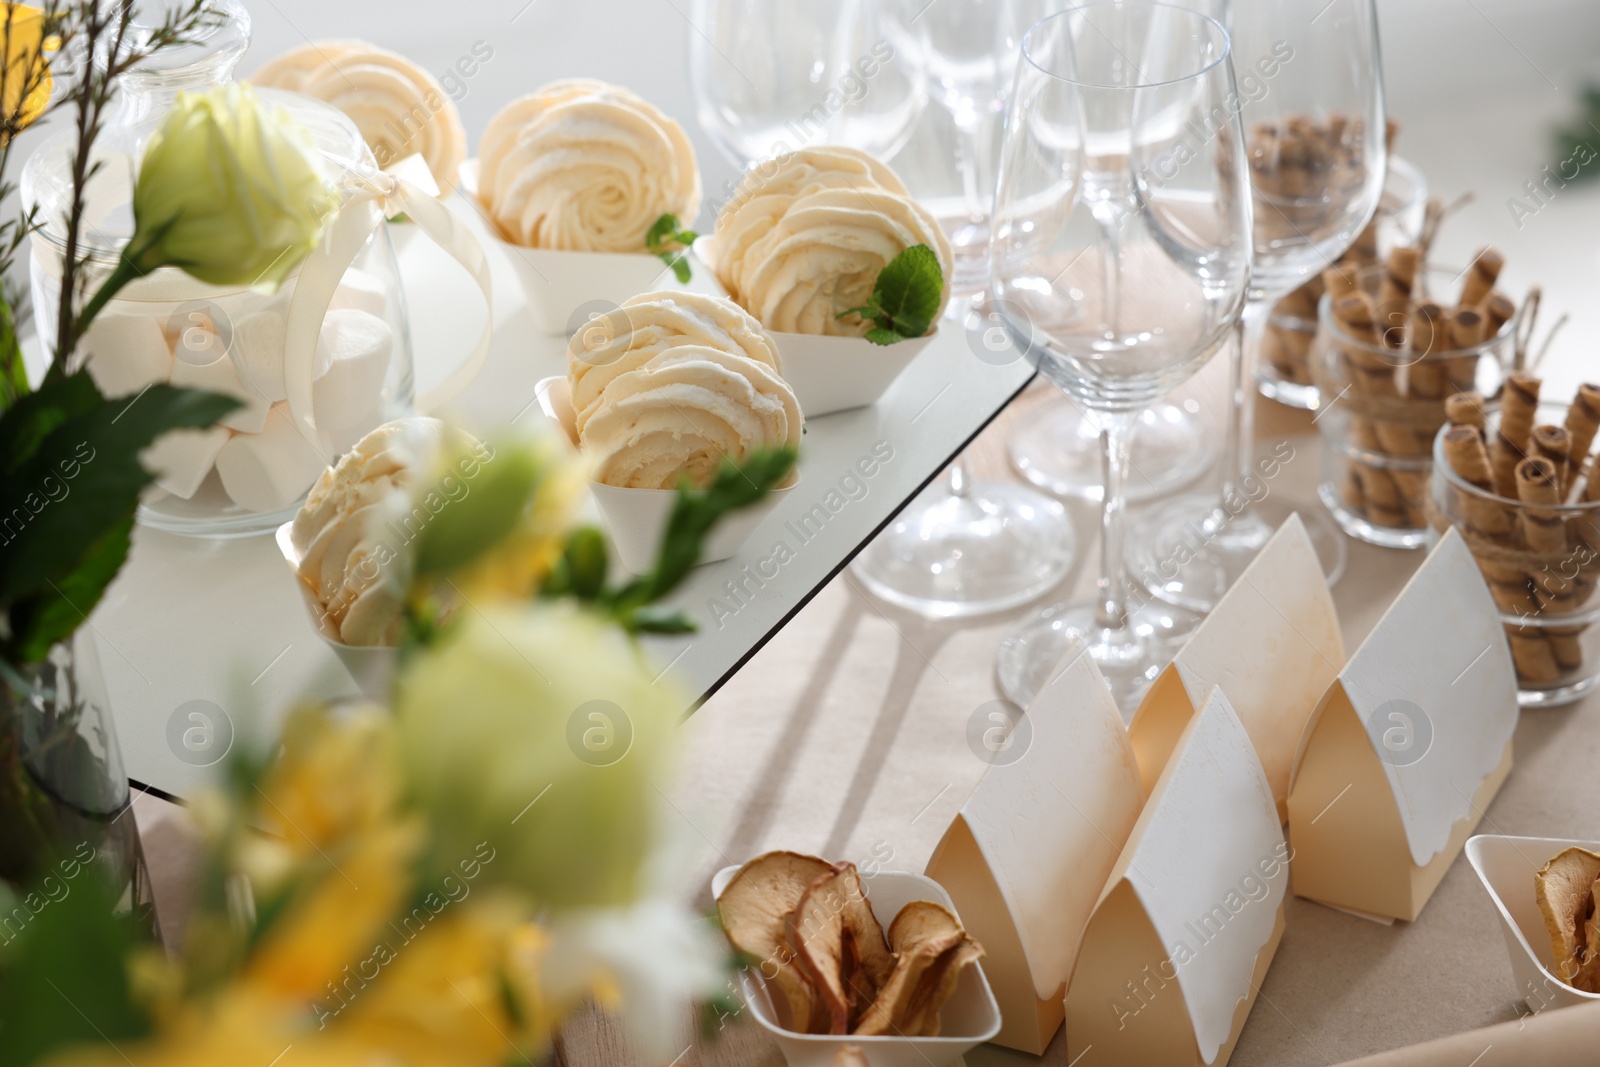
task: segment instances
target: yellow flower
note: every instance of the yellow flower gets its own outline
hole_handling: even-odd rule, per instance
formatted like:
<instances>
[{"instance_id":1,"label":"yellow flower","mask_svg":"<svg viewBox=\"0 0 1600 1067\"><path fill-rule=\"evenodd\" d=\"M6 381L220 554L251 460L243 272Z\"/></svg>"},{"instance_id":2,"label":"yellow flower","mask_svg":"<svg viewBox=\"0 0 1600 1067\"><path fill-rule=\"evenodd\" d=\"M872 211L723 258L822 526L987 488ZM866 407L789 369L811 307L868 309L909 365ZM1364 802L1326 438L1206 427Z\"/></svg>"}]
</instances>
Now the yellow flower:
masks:
<instances>
[{"instance_id":1,"label":"yellow flower","mask_svg":"<svg viewBox=\"0 0 1600 1067\"><path fill-rule=\"evenodd\" d=\"M338 196L323 175L308 132L283 109L263 105L248 86L230 85L199 94L182 93L146 148L132 199L136 231L125 256L141 273L163 266L176 266L204 282L221 286L244 286L275 290L320 243L327 221L338 207Z\"/></svg>"},{"instance_id":2,"label":"yellow flower","mask_svg":"<svg viewBox=\"0 0 1600 1067\"><path fill-rule=\"evenodd\" d=\"M331 995L356 974L383 942L396 936L389 923L412 893L411 867L422 846L421 827L409 820L367 832L356 844L328 856L307 887L289 890L293 895L243 968L242 982L259 994L305 1004Z\"/></svg>"},{"instance_id":3,"label":"yellow flower","mask_svg":"<svg viewBox=\"0 0 1600 1067\"><path fill-rule=\"evenodd\" d=\"M549 1040L550 1028L536 994L518 983L525 973L515 965L514 956L525 949L529 934L519 909L504 901L475 897L448 905L440 916L408 942L398 944L376 981L348 998L348 1004L331 1017L319 1016L329 1029L364 1048L389 1050L399 1062L497 1065L535 1056Z\"/></svg>"},{"instance_id":4,"label":"yellow flower","mask_svg":"<svg viewBox=\"0 0 1600 1067\"><path fill-rule=\"evenodd\" d=\"M398 807L401 788L394 723L386 710L373 704L336 710L315 706L303 706L292 713L284 726L282 752L261 783L256 795L262 827L301 859L388 820Z\"/></svg>"},{"instance_id":5,"label":"yellow flower","mask_svg":"<svg viewBox=\"0 0 1600 1067\"><path fill-rule=\"evenodd\" d=\"M59 37L44 38L45 16L39 8L22 4L0 3L0 38L9 38L9 53L6 58L5 93L0 105L6 116L17 115L17 131L24 130L44 113L52 93L53 79L46 55L60 47ZM31 89L25 102L21 96L31 82ZM0 146L6 142L7 135L0 132Z\"/></svg>"},{"instance_id":6,"label":"yellow flower","mask_svg":"<svg viewBox=\"0 0 1600 1067\"><path fill-rule=\"evenodd\" d=\"M652 839L655 791L649 779L661 771L681 703L654 675L633 645L614 625L583 610L546 603L524 608L483 605L405 667L398 680L396 709L408 781L431 818L433 837L445 863L486 843L496 857L484 867L495 881L517 887L552 907L627 903L636 897L641 861Z\"/></svg>"}]
</instances>

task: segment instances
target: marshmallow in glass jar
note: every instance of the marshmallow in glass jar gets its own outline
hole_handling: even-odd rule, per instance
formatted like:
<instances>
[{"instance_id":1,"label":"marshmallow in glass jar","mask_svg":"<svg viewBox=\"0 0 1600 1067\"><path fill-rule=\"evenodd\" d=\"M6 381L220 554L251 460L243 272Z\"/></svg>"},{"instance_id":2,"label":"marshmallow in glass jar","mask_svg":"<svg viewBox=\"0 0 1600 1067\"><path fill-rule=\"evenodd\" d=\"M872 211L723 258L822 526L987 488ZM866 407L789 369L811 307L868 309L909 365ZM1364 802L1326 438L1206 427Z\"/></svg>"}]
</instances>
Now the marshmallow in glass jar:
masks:
<instances>
[{"instance_id":1,"label":"marshmallow in glass jar","mask_svg":"<svg viewBox=\"0 0 1600 1067\"><path fill-rule=\"evenodd\" d=\"M325 104L286 92L262 90L258 95L278 134L294 138L340 200L316 254L279 279L213 285L175 267L158 268L122 287L101 311L72 357L109 397L131 397L158 381L236 396L242 405L213 428L168 434L143 456L158 480L138 511L141 524L188 535L229 537L268 532L289 517L323 470L371 428L411 410L411 355L397 268L379 202L340 184L340 175L379 172L372 153L351 119ZM116 108L99 146L102 175L89 185L85 215L90 292L110 273L135 229L136 181L169 116L198 105L181 91L227 84L249 41L250 18L235 0L220 0L217 19L191 45L163 52L120 79ZM24 203L39 212L40 226L30 237L33 300L43 348L54 348L70 190L70 130L42 143L27 162L20 187ZM194 187L185 194L209 202L206 167L192 167ZM256 186L272 181L273 167L249 175ZM170 165L192 164L186 155Z\"/></svg>"}]
</instances>

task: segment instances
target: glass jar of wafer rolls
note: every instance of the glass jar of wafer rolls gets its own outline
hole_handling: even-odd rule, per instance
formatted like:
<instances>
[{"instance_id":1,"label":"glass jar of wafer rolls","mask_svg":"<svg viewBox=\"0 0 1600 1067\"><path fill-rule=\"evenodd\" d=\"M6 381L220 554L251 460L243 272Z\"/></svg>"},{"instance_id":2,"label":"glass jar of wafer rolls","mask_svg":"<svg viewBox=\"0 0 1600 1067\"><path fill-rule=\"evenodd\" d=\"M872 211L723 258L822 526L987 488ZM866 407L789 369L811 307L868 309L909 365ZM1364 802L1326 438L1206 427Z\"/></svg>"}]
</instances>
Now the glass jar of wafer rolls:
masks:
<instances>
[{"instance_id":1,"label":"glass jar of wafer rolls","mask_svg":"<svg viewBox=\"0 0 1600 1067\"><path fill-rule=\"evenodd\" d=\"M1270 313L1255 370L1257 386L1262 395L1290 407L1316 410L1322 396L1313 379L1313 357L1318 329L1318 305L1325 288L1320 275L1278 301ZM1357 270L1378 266L1392 248L1417 242L1422 232L1429 190L1420 169L1403 159L1390 155L1384 192L1373 220L1339 261L1339 265Z\"/></svg>"},{"instance_id":2,"label":"glass jar of wafer rolls","mask_svg":"<svg viewBox=\"0 0 1600 1067\"><path fill-rule=\"evenodd\" d=\"M1325 399L1316 421L1326 440L1319 497L1346 534L1381 547L1416 549L1427 544L1426 506L1434 436L1447 419L1447 407L1470 397L1496 395L1513 356L1520 313L1513 301L1493 289L1494 276L1442 267L1421 269L1416 248L1402 245L1391 252L1384 266L1351 273L1335 266L1326 273L1328 287L1319 306L1319 336L1313 365L1316 383Z\"/></svg>"},{"instance_id":3,"label":"glass jar of wafer rolls","mask_svg":"<svg viewBox=\"0 0 1600 1067\"><path fill-rule=\"evenodd\" d=\"M1571 403L1538 403L1539 380L1520 373L1509 376L1501 403L1475 425L1470 412L1440 430L1435 439L1431 497L1429 502L1430 540L1455 525L1474 554L1500 612L1512 653L1522 706L1554 706L1575 701L1600 683L1600 597L1593 596L1600 573L1600 481L1589 453L1600 427L1600 386L1584 385Z\"/></svg>"}]
</instances>

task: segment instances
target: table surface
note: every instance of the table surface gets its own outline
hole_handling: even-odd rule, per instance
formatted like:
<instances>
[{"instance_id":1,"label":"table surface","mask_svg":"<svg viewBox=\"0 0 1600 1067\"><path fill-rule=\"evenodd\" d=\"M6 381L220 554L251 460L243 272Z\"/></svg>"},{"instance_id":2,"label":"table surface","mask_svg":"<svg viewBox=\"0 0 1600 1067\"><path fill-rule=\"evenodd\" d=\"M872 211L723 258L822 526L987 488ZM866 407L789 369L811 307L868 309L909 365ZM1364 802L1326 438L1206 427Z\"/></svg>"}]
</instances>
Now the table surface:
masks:
<instances>
[{"instance_id":1,"label":"table surface","mask_svg":"<svg viewBox=\"0 0 1600 1067\"><path fill-rule=\"evenodd\" d=\"M684 874L685 891L705 897L710 872L776 846L852 859L892 848L896 867L918 871L984 768L963 743L968 715L995 696L991 662L997 640L1023 612L974 624L935 623L897 612L858 593L847 573L837 577L691 719L683 734L685 762L676 784L663 783L673 823L700 851ZM1586 0L1416 0L1381 3L1390 109L1405 122L1399 147L1447 198L1472 189L1478 198L1445 228L1436 258L1463 263L1484 242L1507 252L1506 289L1519 295L1536 282L1545 288L1546 326L1562 311L1573 315L1542 368L1555 395L1594 375L1594 340L1600 329L1600 184L1546 187L1540 201L1531 199L1525 183L1546 181L1550 125L1570 116L1577 88L1595 73L1592 42L1600 36L1600 7ZM1327 1064L1516 1016L1510 969L1491 905L1465 861L1457 860L1417 923L1384 927L1300 900L1289 901L1287 933L1232 1059L1234 1065ZM470 85L461 107L473 137L502 102L552 77L586 75L627 83L685 121L699 150L710 191L732 175L694 124L681 52L695 8L683 0L557 4L510 0L460 6L445 33L418 0L276 1L255 7L258 45L242 69L310 36L366 35L442 71L477 38L493 39L498 55ZM1482 823L1484 832L1599 838L1600 696L1569 708L1524 713L1515 740L1516 767ZM1352 545L1349 575L1335 592L1348 646L1353 649L1418 562L1418 556ZM1289 439L1297 453L1273 491L1313 509L1320 450L1306 419L1268 407L1257 433L1264 448ZM130 658L192 662L182 604L150 599L128 632ZM733 1023L721 1043L687 1046L678 1063L775 1067L782 1059L749 1023ZM606 1021L588 1015L569 1026L561 1058L573 1065L634 1063ZM261 646L250 661L210 665L263 708L256 672L280 670L299 654ZM175 924L183 909L182 845L157 864L164 924ZM980 475L1004 477L1005 425L996 424L969 452ZM237 614L286 622L299 607L285 586ZM125 748L159 760L161 741L153 726L118 722ZM1063 586L1082 590L1092 579L1092 513L1073 508L1086 562ZM1030 1062L1034 1059L986 1047L967 1056L971 1067ZM112 600L169 595L160 582L120 582ZM1207 413L1222 407L1214 376L1193 386ZM148 843L184 839L163 810ZM237 589L238 578L219 567L212 580ZM1067 1063L1060 1040L1041 1062ZM1516 220L1513 197L1537 211ZM441 340L418 329L417 350Z\"/></svg>"}]
</instances>

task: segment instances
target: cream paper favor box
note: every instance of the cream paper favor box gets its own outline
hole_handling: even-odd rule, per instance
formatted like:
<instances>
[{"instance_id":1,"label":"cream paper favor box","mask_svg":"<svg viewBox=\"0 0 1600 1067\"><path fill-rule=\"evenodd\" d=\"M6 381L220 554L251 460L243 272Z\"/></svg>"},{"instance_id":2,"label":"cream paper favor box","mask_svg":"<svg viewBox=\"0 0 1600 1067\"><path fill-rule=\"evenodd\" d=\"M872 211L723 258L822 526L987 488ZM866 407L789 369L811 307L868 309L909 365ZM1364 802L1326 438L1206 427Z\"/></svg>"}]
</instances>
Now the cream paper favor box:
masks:
<instances>
[{"instance_id":1,"label":"cream paper favor box","mask_svg":"<svg viewBox=\"0 0 1600 1067\"><path fill-rule=\"evenodd\" d=\"M1305 726L1346 659L1336 611L1316 552L1297 513L1284 523L1160 675L1137 710L1128 730L1147 790L1159 777L1184 729L1214 685L1222 689L1253 742L1273 792L1281 823L1286 819L1290 777Z\"/></svg>"},{"instance_id":2,"label":"cream paper favor box","mask_svg":"<svg viewBox=\"0 0 1600 1067\"><path fill-rule=\"evenodd\" d=\"M1272 793L1250 738L1222 691L1214 687L1183 731L1099 899L1083 937L1065 999L1066 1061L1077 1067L1220 1067L1227 1062L1282 937L1290 856Z\"/></svg>"},{"instance_id":3,"label":"cream paper favor box","mask_svg":"<svg viewBox=\"0 0 1600 1067\"><path fill-rule=\"evenodd\" d=\"M1144 794L1120 715L1092 658L1081 655L1069 660L1032 703L1011 739L1018 746L1032 732L1019 759L994 762L949 828L927 867L927 874L945 887L969 931L987 949L983 967L1002 1009L1003 1025L994 1042L1037 1055L1044 1051L1063 1020L1062 998L1085 924L1143 804Z\"/></svg>"},{"instance_id":4,"label":"cream paper favor box","mask_svg":"<svg viewBox=\"0 0 1600 1067\"><path fill-rule=\"evenodd\" d=\"M1319 703L1300 755L1288 801L1296 895L1376 917L1415 920L1509 773L1518 707L1513 663L1495 604L1465 543L1453 528L1446 533Z\"/></svg>"}]
</instances>

